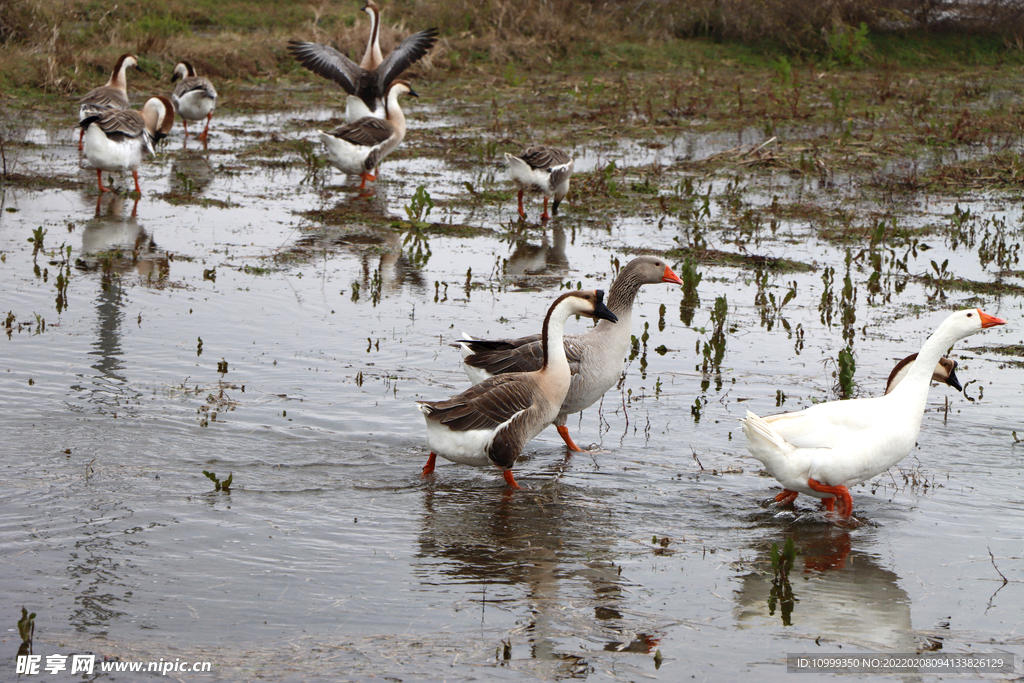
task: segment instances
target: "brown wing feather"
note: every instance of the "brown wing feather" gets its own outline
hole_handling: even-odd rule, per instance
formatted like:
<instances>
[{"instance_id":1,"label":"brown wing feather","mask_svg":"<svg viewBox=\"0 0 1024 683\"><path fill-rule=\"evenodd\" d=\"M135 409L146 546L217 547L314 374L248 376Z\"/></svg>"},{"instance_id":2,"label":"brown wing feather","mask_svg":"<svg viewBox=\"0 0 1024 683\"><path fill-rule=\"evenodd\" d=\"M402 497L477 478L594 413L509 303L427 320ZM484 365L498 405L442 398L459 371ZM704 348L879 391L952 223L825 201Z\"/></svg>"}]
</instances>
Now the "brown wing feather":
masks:
<instances>
[{"instance_id":1,"label":"brown wing feather","mask_svg":"<svg viewBox=\"0 0 1024 683\"><path fill-rule=\"evenodd\" d=\"M512 468L523 448L533 435L526 432L524 423L529 419L525 412L516 416L495 434L487 451L488 457L498 466L504 468Z\"/></svg>"},{"instance_id":2,"label":"brown wing feather","mask_svg":"<svg viewBox=\"0 0 1024 683\"><path fill-rule=\"evenodd\" d=\"M505 374L491 378L471 387L458 395L442 401L432 402L420 402L431 408L427 418L441 423L454 431L468 431L476 429L495 429L509 420L519 412L529 409L535 402L531 382L523 382L519 374Z\"/></svg>"},{"instance_id":3,"label":"brown wing feather","mask_svg":"<svg viewBox=\"0 0 1024 683\"><path fill-rule=\"evenodd\" d=\"M90 91L78 101L80 105L86 105L97 110L106 109L129 109L130 103L125 93L117 88L109 86L101 86Z\"/></svg>"},{"instance_id":4,"label":"brown wing feather","mask_svg":"<svg viewBox=\"0 0 1024 683\"><path fill-rule=\"evenodd\" d=\"M394 126L385 120L372 117L365 117L353 122L342 126L333 131L331 135L344 140L352 144L367 147L371 147L381 144L394 134Z\"/></svg>"},{"instance_id":5,"label":"brown wing feather","mask_svg":"<svg viewBox=\"0 0 1024 683\"><path fill-rule=\"evenodd\" d=\"M183 78L179 84L175 87L174 94L179 99L190 92L198 90L203 91L204 95L211 99L216 99L217 95L216 91L209 80L203 77L193 77Z\"/></svg>"},{"instance_id":6,"label":"brown wing feather","mask_svg":"<svg viewBox=\"0 0 1024 683\"><path fill-rule=\"evenodd\" d=\"M542 345L539 334L517 340L491 342L482 340L466 342L474 353L464 359L465 363L473 367L481 368L496 376L511 372L529 372L541 369L543 361ZM579 335L565 335L563 344L572 375L578 374L583 348L582 340ZM489 345L501 345L497 348L488 348Z\"/></svg>"},{"instance_id":7,"label":"brown wing feather","mask_svg":"<svg viewBox=\"0 0 1024 683\"><path fill-rule=\"evenodd\" d=\"M570 159L569 155L560 149L543 146L528 147L528 149L519 157L533 169L549 169L567 163Z\"/></svg>"},{"instance_id":8,"label":"brown wing feather","mask_svg":"<svg viewBox=\"0 0 1024 683\"><path fill-rule=\"evenodd\" d=\"M407 38L385 58L375 72L376 97L383 97L387 90L389 85L410 66L422 58L433 46L437 42L438 34L437 29L431 28L412 35Z\"/></svg>"},{"instance_id":9,"label":"brown wing feather","mask_svg":"<svg viewBox=\"0 0 1024 683\"><path fill-rule=\"evenodd\" d=\"M145 123L141 113L136 110L112 110L82 122L85 127L92 123L99 126L102 131L109 137L113 139L120 137L137 138L145 133Z\"/></svg>"},{"instance_id":10,"label":"brown wing feather","mask_svg":"<svg viewBox=\"0 0 1024 683\"><path fill-rule=\"evenodd\" d=\"M297 41L289 41L287 49L305 68L320 76L336 82L347 92L352 95L357 95L364 87L363 83L369 79L370 74L343 54L331 47L316 43Z\"/></svg>"}]
</instances>

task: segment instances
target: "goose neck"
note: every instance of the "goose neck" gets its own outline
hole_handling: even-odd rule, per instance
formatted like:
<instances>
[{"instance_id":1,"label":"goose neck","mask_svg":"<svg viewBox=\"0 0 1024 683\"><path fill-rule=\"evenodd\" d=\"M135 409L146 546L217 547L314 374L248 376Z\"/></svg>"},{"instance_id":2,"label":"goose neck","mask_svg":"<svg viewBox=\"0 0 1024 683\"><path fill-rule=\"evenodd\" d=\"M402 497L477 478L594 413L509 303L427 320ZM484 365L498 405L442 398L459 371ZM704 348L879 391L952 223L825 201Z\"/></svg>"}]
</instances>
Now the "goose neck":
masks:
<instances>
[{"instance_id":1,"label":"goose neck","mask_svg":"<svg viewBox=\"0 0 1024 683\"><path fill-rule=\"evenodd\" d=\"M381 64L383 60L379 42L379 34L380 22L379 9L375 6L368 6L367 11L370 17L371 23L371 31L366 50L363 59L361 63L361 67L369 71L375 70Z\"/></svg>"},{"instance_id":2,"label":"goose neck","mask_svg":"<svg viewBox=\"0 0 1024 683\"><path fill-rule=\"evenodd\" d=\"M385 103L385 119L394 127L398 134L400 140L403 138L406 131L406 119L398 101L399 92L393 87L388 93Z\"/></svg>"},{"instance_id":3,"label":"goose neck","mask_svg":"<svg viewBox=\"0 0 1024 683\"><path fill-rule=\"evenodd\" d=\"M631 311L634 302L642 283L636 276L636 272L627 266L618 275L608 292L607 306L618 318Z\"/></svg>"},{"instance_id":4,"label":"goose neck","mask_svg":"<svg viewBox=\"0 0 1024 683\"><path fill-rule=\"evenodd\" d=\"M923 391L926 393L936 366L939 361L950 347L961 337L955 332L940 326L926 341L917 355L917 359L910 368L906 375L894 391L905 385L913 387L923 387Z\"/></svg>"},{"instance_id":5,"label":"goose neck","mask_svg":"<svg viewBox=\"0 0 1024 683\"><path fill-rule=\"evenodd\" d=\"M542 370L546 371L550 368L564 366L568 369L568 362L565 355L564 346L564 327L567 320L572 313L571 303L564 298L549 309L544 321L542 331Z\"/></svg>"}]
</instances>

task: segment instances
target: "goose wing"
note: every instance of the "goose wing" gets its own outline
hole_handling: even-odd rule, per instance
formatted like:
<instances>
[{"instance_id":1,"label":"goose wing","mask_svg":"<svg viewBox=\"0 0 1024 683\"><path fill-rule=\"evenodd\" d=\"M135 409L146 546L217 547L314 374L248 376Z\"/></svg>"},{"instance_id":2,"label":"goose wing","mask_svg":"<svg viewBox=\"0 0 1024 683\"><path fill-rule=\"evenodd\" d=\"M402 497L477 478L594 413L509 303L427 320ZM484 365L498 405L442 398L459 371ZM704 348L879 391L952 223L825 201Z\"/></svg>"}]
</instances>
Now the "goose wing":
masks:
<instances>
[{"instance_id":1,"label":"goose wing","mask_svg":"<svg viewBox=\"0 0 1024 683\"><path fill-rule=\"evenodd\" d=\"M569 154L559 149L543 146L536 146L529 148L519 157L533 169L540 169L549 170L557 166L567 164L570 160Z\"/></svg>"},{"instance_id":2,"label":"goose wing","mask_svg":"<svg viewBox=\"0 0 1024 683\"><path fill-rule=\"evenodd\" d=\"M441 423L454 431L466 431L484 429L496 429L535 404L535 399L532 382L522 381L520 374L507 374L493 377L471 387L457 396L442 401L421 403L430 408L426 418Z\"/></svg>"},{"instance_id":3,"label":"goose wing","mask_svg":"<svg viewBox=\"0 0 1024 683\"><path fill-rule=\"evenodd\" d=\"M181 80L174 89L174 96L180 99L189 93L196 91L201 91L205 97L212 99L217 99L217 93L212 84L208 79L201 77L188 77Z\"/></svg>"},{"instance_id":4,"label":"goose wing","mask_svg":"<svg viewBox=\"0 0 1024 683\"><path fill-rule=\"evenodd\" d=\"M473 353L464 359L464 363L485 370L492 375L514 372L529 372L541 369L543 362L543 349L540 335L532 335L514 340L463 340ZM563 345L571 372L574 376L578 375L585 345L580 335L565 335Z\"/></svg>"},{"instance_id":5,"label":"goose wing","mask_svg":"<svg viewBox=\"0 0 1024 683\"><path fill-rule=\"evenodd\" d=\"M374 147L384 142L394 134L394 126L385 120L372 117L365 117L348 124L341 126L330 134L354 145L365 147Z\"/></svg>"},{"instance_id":6,"label":"goose wing","mask_svg":"<svg viewBox=\"0 0 1024 683\"><path fill-rule=\"evenodd\" d=\"M137 138L145 134L145 122L140 112L127 109L120 109L108 111L86 119L81 124L85 128L95 123L110 139Z\"/></svg>"},{"instance_id":7,"label":"goose wing","mask_svg":"<svg viewBox=\"0 0 1024 683\"><path fill-rule=\"evenodd\" d=\"M87 105L94 109L127 109L131 106L126 94L119 89L109 86L101 86L90 91L78 101L80 105Z\"/></svg>"},{"instance_id":8,"label":"goose wing","mask_svg":"<svg viewBox=\"0 0 1024 683\"><path fill-rule=\"evenodd\" d=\"M298 41L289 41L287 49L305 68L320 76L336 82L348 93L352 95L358 95L357 91L361 82L367 78L368 74L364 69L334 48L317 43Z\"/></svg>"},{"instance_id":9,"label":"goose wing","mask_svg":"<svg viewBox=\"0 0 1024 683\"><path fill-rule=\"evenodd\" d=\"M410 66L421 59L433 46L437 42L438 32L434 27L412 35L407 38L394 50L386 57L375 71L378 96L383 96L387 91L389 85L403 72Z\"/></svg>"},{"instance_id":10,"label":"goose wing","mask_svg":"<svg viewBox=\"0 0 1024 683\"><path fill-rule=\"evenodd\" d=\"M863 444L868 441L874 441L877 435L886 431L887 420L875 410L878 399L856 399L849 401L837 401L815 405L801 411L774 415L763 418L785 441L798 448L819 448L842 449L858 443Z\"/></svg>"}]
</instances>

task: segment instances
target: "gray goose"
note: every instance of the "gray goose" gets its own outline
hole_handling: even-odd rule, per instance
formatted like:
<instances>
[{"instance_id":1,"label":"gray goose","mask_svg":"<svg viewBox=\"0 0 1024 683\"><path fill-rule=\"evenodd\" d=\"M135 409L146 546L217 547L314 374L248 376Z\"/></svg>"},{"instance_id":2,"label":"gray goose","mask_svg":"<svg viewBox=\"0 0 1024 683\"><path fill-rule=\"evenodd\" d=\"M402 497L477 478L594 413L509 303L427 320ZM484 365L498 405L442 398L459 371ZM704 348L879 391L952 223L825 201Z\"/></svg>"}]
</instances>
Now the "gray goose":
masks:
<instances>
[{"instance_id":1,"label":"gray goose","mask_svg":"<svg viewBox=\"0 0 1024 683\"><path fill-rule=\"evenodd\" d=\"M437 41L438 33L435 28L423 30L407 38L383 60L379 44L380 10L373 0L368 0L362 9L371 17L371 31L366 52L358 65L336 49L318 43L289 40L288 50L304 67L318 75L338 83L350 96L346 113L346 120L351 122L367 116L385 118L384 99L391 83L410 66L422 58Z\"/></svg>"},{"instance_id":2,"label":"gray goose","mask_svg":"<svg viewBox=\"0 0 1024 683\"><path fill-rule=\"evenodd\" d=\"M932 376L933 381L950 386L958 391L962 391L962 387L955 373L958 363L954 360L944 356L937 363ZM884 395L888 395L908 374L916 361L919 353L914 353L899 361L891 372L887 380ZM794 502L800 493L786 488L773 498L780 504L788 504ZM820 500L828 511L834 511L835 498L824 498Z\"/></svg>"},{"instance_id":3,"label":"gray goose","mask_svg":"<svg viewBox=\"0 0 1024 683\"><path fill-rule=\"evenodd\" d=\"M523 203L523 196L526 191L543 193L544 205L541 221L547 221L550 217L547 211L549 198L553 198L552 214L557 215L558 206L567 194L569 189L569 181L574 169L574 161L564 150L543 146L528 147L519 157L504 153L505 158L509 165L509 176L518 189L518 212L521 218L526 219Z\"/></svg>"},{"instance_id":4,"label":"gray goose","mask_svg":"<svg viewBox=\"0 0 1024 683\"><path fill-rule=\"evenodd\" d=\"M604 305L602 290L582 290L563 294L551 305L544 319L541 336L541 355L539 367L531 371L506 373L490 378L451 398L435 402L421 401L416 403L426 419L427 442L431 452L423 471L424 478L434 471L437 455L454 462L476 466L495 465L501 469L507 485L519 490L511 470L525 445L548 426L557 415L571 382L571 371L564 351L563 332L565 323L570 316L579 315L615 322L617 317Z\"/></svg>"},{"instance_id":5,"label":"gray goose","mask_svg":"<svg viewBox=\"0 0 1024 683\"><path fill-rule=\"evenodd\" d=\"M589 408L619 381L631 343L631 319L633 303L641 285L663 282L683 284L663 259L652 256L639 256L622 268L609 290L607 305L618 321L615 325L600 321L587 333L566 335L564 339L565 353L569 360L572 375L571 386L553 422L569 450L581 451L570 436L565 425L568 415ZM536 335L510 340L479 340L468 337L453 344L461 349L464 369L472 382L477 383L503 373L535 370L543 362L542 340Z\"/></svg>"},{"instance_id":6,"label":"gray goose","mask_svg":"<svg viewBox=\"0 0 1024 683\"><path fill-rule=\"evenodd\" d=\"M135 191L141 193L138 180L138 172L144 153L155 154L153 143L167 136L171 129L174 119L173 105L165 96L155 96L146 101L141 112L129 109L113 110L87 117L82 123L85 134L84 143L85 156L89 163L97 169L97 176L100 193L110 191L102 185L102 171L132 171L135 184Z\"/></svg>"},{"instance_id":7,"label":"gray goose","mask_svg":"<svg viewBox=\"0 0 1024 683\"><path fill-rule=\"evenodd\" d=\"M329 161L337 168L348 175L360 175L363 181L358 188L363 189L367 181L376 180L376 176L372 171L383 159L400 145L406 133L405 117L398 103L399 94L408 94L418 97L407 81L400 80L392 82L388 89L384 119L367 116L342 126L329 133L317 131L326 148Z\"/></svg>"},{"instance_id":8,"label":"gray goose","mask_svg":"<svg viewBox=\"0 0 1024 683\"><path fill-rule=\"evenodd\" d=\"M173 92L171 99L177 113L181 116L186 138L189 134L187 128L187 121L200 121L205 118L206 122L203 132L197 138L203 142L207 141L210 122L217 100L218 95L211 82L206 78L197 76L194 68L188 61L182 61L175 66L172 76L172 82L180 79Z\"/></svg>"},{"instance_id":9,"label":"gray goose","mask_svg":"<svg viewBox=\"0 0 1024 683\"><path fill-rule=\"evenodd\" d=\"M126 110L130 108L130 102L127 95L126 84L126 73L129 68L138 68L137 58L130 54L123 54L118 58L110 77L104 85L91 90L79 100L79 122L81 127L79 143L79 150L83 150L83 139L85 131L85 127L81 125L86 118L112 110Z\"/></svg>"}]
</instances>

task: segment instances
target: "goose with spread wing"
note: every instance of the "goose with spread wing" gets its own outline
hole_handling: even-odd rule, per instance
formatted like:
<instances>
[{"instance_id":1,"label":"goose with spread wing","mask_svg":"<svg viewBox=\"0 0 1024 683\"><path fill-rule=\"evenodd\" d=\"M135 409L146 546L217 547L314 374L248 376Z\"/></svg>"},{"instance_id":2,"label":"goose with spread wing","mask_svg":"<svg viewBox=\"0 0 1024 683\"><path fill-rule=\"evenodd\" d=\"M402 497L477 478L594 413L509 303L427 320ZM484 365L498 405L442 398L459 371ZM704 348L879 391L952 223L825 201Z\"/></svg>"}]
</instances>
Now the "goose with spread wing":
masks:
<instances>
[{"instance_id":1,"label":"goose with spread wing","mask_svg":"<svg viewBox=\"0 0 1024 683\"><path fill-rule=\"evenodd\" d=\"M406 69L426 55L437 41L438 31L433 28L418 32L407 38L384 59L379 44L380 9L372 0L368 0L363 9L371 18L371 32L366 51L359 65L334 48L317 43L291 40L287 49L305 68L340 85L349 95L346 112L346 121L353 122L366 116L385 118L385 98L390 86Z\"/></svg>"}]
</instances>

